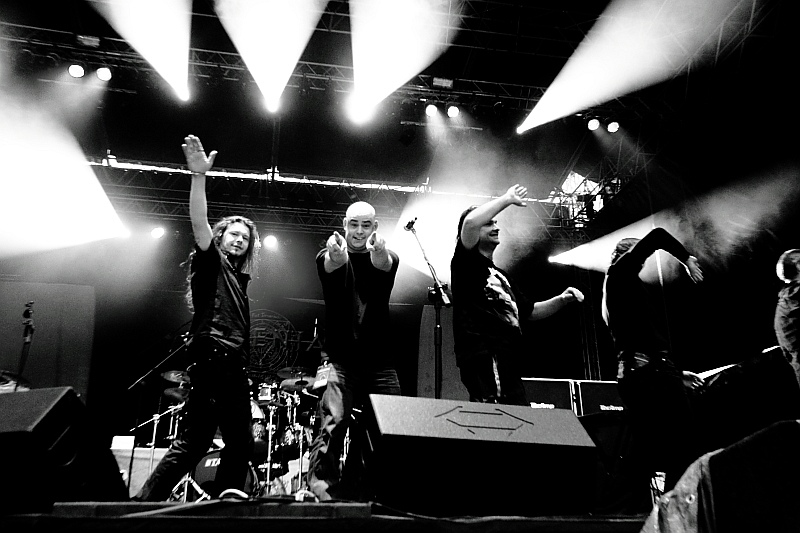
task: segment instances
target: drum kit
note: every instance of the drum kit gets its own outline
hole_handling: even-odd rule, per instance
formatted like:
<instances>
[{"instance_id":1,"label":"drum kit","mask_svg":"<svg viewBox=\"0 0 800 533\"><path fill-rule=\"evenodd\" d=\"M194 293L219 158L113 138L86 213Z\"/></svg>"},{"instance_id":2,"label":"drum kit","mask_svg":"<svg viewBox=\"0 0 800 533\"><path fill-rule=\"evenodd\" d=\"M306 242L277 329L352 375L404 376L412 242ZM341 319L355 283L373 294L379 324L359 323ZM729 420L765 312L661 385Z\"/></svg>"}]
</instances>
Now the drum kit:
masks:
<instances>
[{"instance_id":1,"label":"drum kit","mask_svg":"<svg viewBox=\"0 0 800 533\"><path fill-rule=\"evenodd\" d=\"M245 486L240 489L250 497L264 497L272 495L284 495L305 496L304 486L309 450L317 431L317 402L319 397L311 392L316 377L304 367L288 367L277 371L277 379L260 383L255 387L251 380L251 430L254 440L254 450ZM188 372L172 370L161 374L162 378L174 385L165 389L163 396L176 403L163 412L155 416L132 429L136 429L153 422L153 441L147 445L155 447L157 426L162 419L168 419L168 434L166 438L170 443L180 436L182 415L189 392L190 380ZM223 441L215 437L214 445L189 474L174 488L170 499L174 501L198 501L209 498L203 486L215 478Z\"/></svg>"}]
</instances>

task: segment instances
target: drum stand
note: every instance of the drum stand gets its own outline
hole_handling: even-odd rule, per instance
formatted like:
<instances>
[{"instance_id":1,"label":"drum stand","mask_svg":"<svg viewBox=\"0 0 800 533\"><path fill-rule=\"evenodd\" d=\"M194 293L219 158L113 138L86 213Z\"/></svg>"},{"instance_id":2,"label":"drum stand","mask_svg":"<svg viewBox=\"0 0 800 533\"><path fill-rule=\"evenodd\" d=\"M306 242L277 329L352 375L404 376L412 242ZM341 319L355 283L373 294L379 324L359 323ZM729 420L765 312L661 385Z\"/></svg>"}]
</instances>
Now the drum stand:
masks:
<instances>
[{"instance_id":1,"label":"drum stand","mask_svg":"<svg viewBox=\"0 0 800 533\"><path fill-rule=\"evenodd\" d=\"M182 503L188 503L188 493L190 485L197 493L198 497L196 503L205 500L210 500L211 496L203 490L197 482L187 473L183 478L172 490L170 496L170 501L178 501Z\"/></svg>"},{"instance_id":2,"label":"drum stand","mask_svg":"<svg viewBox=\"0 0 800 533\"><path fill-rule=\"evenodd\" d=\"M295 435L296 442L298 443L298 460L297 489L294 493L294 496L297 501L303 501L305 497L317 500L316 496L309 490L307 480L303 475L308 473L303 471L304 455L304 443L306 439L306 428L297 420L297 409L300 404L300 396L295 392L290 398L291 409L289 415L289 424Z\"/></svg>"},{"instance_id":3,"label":"drum stand","mask_svg":"<svg viewBox=\"0 0 800 533\"><path fill-rule=\"evenodd\" d=\"M305 495L314 497L310 491L306 490L304 478L303 461L305 433L305 427L297 422L297 407L301 401L296 393L286 394L287 400L287 410L288 426L294 439L298 444L298 472L297 491L289 491L289 493L295 494L295 498L299 500ZM274 444L278 436L276 431L278 423L277 417L278 405L269 405L268 429L267 437L268 445L266 462L266 467L261 469L265 472L265 479L261 494L268 497L273 491L272 469ZM280 495L287 495L286 491L283 487L283 482L279 482L281 486ZM289 481L290 485L294 476Z\"/></svg>"},{"instance_id":4,"label":"drum stand","mask_svg":"<svg viewBox=\"0 0 800 533\"><path fill-rule=\"evenodd\" d=\"M155 460L154 458L156 445L157 431L159 423L162 417L170 415L170 434L167 439L173 440L177 437L178 431L178 420L176 420L176 414L183 408L184 403L170 407L162 413L158 413L146 421L130 429L131 433L153 421L152 441L145 445L151 449L150 458L150 462L148 472L152 473Z\"/></svg>"},{"instance_id":5,"label":"drum stand","mask_svg":"<svg viewBox=\"0 0 800 533\"><path fill-rule=\"evenodd\" d=\"M272 467L272 461L273 443L275 435L276 423L277 425L276 416L277 406L273 405L268 405L269 414L267 428L267 456L266 460L265 487L265 494L269 496L272 483L271 477Z\"/></svg>"}]
</instances>

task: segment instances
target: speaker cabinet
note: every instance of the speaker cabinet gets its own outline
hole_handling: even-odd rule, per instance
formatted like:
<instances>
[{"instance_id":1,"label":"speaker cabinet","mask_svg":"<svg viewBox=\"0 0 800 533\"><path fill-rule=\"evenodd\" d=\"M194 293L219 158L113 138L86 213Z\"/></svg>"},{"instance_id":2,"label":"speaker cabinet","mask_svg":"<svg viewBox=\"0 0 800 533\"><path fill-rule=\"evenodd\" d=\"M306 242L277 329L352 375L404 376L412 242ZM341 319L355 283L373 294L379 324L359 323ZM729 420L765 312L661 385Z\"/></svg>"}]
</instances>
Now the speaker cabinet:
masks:
<instances>
[{"instance_id":1,"label":"speaker cabinet","mask_svg":"<svg viewBox=\"0 0 800 533\"><path fill-rule=\"evenodd\" d=\"M617 381L575 380L574 384L577 412L578 416L590 415L605 412L620 412L624 410L624 405L619 395Z\"/></svg>"},{"instance_id":2,"label":"speaker cabinet","mask_svg":"<svg viewBox=\"0 0 800 533\"><path fill-rule=\"evenodd\" d=\"M3 459L3 480L0 484L0 514L43 512L51 510L54 502L85 501L127 501L126 488L111 450L100 442L99 436L88 420L84 405L71 387L59 387L0 394L0 455Z\"/></svg>"},{"instance_id":3,"label":"speaker cabinet","mask_svg":"<svg viewBox=\"0 0 800 533\"><path fill-rule=\"evenodd\" d=\"M531 407L538 409L569 409L575 411L574 406L574 395L573 380L565 379L529 378L522 378L524 390L528 401Z\"/></svg>"},{"instance_id":4,"label":"speaker cabinet","mask_svg":"<svg viewBox=\"0 0 800 533\"><path fill-rule=\"evenodd\" d=\"M433 516L516 515L527 516L582 513L588 511L592 504L596 458L595 446L571 409L534 409L524 406L512 406L447 400L377 395L371 395L366 415L367 441L365 460L368 482L376 502L400 510Z\"/></svg>"}]
</instances>

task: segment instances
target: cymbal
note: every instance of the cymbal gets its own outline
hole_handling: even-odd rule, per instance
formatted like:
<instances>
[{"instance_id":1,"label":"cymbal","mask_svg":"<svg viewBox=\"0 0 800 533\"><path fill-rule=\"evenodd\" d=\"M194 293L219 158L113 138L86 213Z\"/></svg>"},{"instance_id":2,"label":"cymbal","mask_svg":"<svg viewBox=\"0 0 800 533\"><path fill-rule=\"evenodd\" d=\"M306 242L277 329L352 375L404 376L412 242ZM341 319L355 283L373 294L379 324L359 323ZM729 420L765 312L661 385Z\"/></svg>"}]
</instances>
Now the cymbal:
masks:
<instances>
[{"instance_id":1,"label":"cymbal","mask_svg":"<svg viewBox=\"0 0 800 533\"><path fill-rule=\"evenodd\" d=\"M184 388L176 387L168 388L164 391L164 395L168 397L177 401L182 402L188 397L189 390Z\"/></svg>"},{"instance_id":2,"label":"cymbal","mask_svg":"<svg viewBox=\"0 0 800 533\"><path fill-rule=\"evenodd\" d=\"M306 368L302 367L288 367L278 370L277 375L281 378L287 379L288 378L296 378L301 376L310 374L312 371Z\"/></svg>"},{"instance_id":3,"label":"cymbal","mask_svg":"<svg viewBox=\"0 0 800 533\"><path fill-rule=\"evenodd\" d=\"M184 371L173 370L162 373L161 376L166 380L177 383L188 383L190 380L188 373Z\"/></svg>"},{"instance_id":4,"label":"cymbal","mask_svg":"<svg viewBox=\"0 0 800 533\"><path fill-rule=\"evenodd\" d=\"M314 382L315 378L310 376L302 376L299 378L292 378L286 379L282 381L280 386L282 390L294 392L298 392L303 390L310 386Z\"/></svg>"}]
</instances>

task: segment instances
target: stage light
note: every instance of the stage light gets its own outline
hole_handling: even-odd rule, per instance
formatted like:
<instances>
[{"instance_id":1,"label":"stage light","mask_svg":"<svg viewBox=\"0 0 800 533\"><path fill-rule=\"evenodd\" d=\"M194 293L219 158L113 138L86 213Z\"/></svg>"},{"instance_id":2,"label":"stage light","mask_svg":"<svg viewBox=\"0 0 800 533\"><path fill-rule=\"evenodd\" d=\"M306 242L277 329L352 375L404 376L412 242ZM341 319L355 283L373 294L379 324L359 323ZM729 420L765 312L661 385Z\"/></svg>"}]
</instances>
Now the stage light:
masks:
<instances>
[{"instance_id":1,"label":"stage light","mask_svg":"<svg viewBox=\"0 0 800 533\"><path fill-rule=\"evenodd\" d=\"M271 235L268 235L264 238L263 243L264 247L268 249L276 249L278 245L278 240L276 236L269 234Z\"/></svg>"},{"instance_id":2,"label":"stage light","mask_svg":"<svg viewBox=\"0 0 800 533\"><path fill-rule=\"evenodd\" d=\"M449 104L447 108L447 113L448 117L453 118L459 117L458 116L460 112L459 107L454 104Z\"/></svg>"},{"instance_id":3,"label":"stage light","mask_svg":"<svg viewBox=\"0 0 800 533\"><path fill-rule=\"evenodd\" d=\"M85 73L85 68L79 63L72 63L68 68L69 75L75 78L82 78Z\"/></svg>"},{"instance_id":4,"label":"stage light","mask_svg":"<svg viewBox=\"0 0 800 533\"><path fill-rule=\"evenodd\" d=\"M112 73L109 67L101 67L96 70L96 77L102 81L109 81L112 77Z\"/></svg>"},{"instance_id":5,"label":"stage light","mask_svg":"<svg viewBox=\"0 0 800 533\"><path fill-rule=\"evenodd\" d=\"M174 0L166 2L86 2L97 11L128 44L151 65L170 86L181 101L188 101L190 97L188 81L191 19L191 0Z\"/></svg>"},{"instance_id":6,"label":"stage light","mask_svg":"<svg viewBox=\"0 0 800 533\"><path fill-rule=\"evenodd\" d=\"M436 106L433 104L428 104L427 106L426 104L425 112L428 117L432 117L436 115L438 111Z\"/></svg>"},{"instance_id":7,"label":"stage light","mask_svg":"<svg viewBox=\"0 0 800 533\"><path fill-rule=\"evenodd\" d=\"M614 121L613 121L609 123L607 127L607 131L610 133L614 133L618 131L620 126L618 122Z\"/></svg>"},{"instance_id":8,"label":"stage light","mask_svg":"<svg viewBox=\"0 0 800 533\"><path fill-rule=\"evenodd\" d=\"M156 227L151 230L151 237L155 239L159 239L163 237L165 234L165 229L162 227Z\"/></svg>"},{"instance_id":9,"label":"stage light","mask_svg":"<svg viewBox=\"0 0 800 533\"><path fill-rule=\"evenodd\" d=\"M599 120L595 118L588 120L587 126L590 131L593 131L598 129L600 124Z\"/></svg>"}]
</instances>

